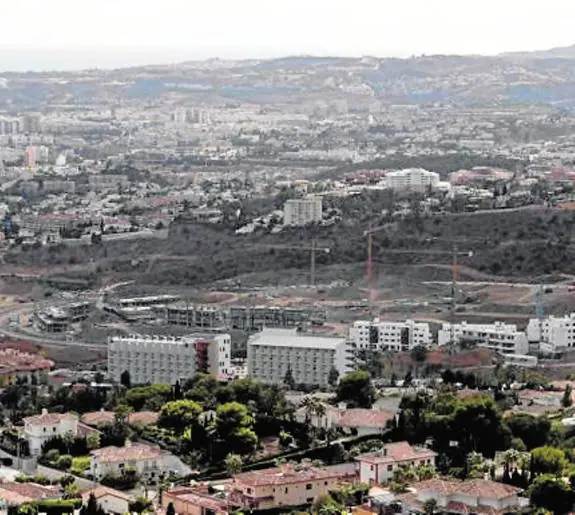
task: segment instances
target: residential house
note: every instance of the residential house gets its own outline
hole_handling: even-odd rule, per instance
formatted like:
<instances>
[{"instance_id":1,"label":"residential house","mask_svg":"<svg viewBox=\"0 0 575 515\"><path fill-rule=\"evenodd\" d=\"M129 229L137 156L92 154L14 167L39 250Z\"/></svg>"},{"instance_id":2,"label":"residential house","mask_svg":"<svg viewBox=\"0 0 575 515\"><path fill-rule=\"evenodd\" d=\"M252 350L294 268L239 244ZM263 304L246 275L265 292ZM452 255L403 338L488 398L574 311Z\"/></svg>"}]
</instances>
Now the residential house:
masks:
<instances>
[{"instance_id":1,"label":"residential house","mask_svg":"<svg viewBox=\"0 0 575 515\"><path fill-rule=\"evenodd\" d=\"M232 510L233 506L228 500L225 493L209 493L207 487L201 486L192 487L186 486L173 488L163 493L162 498L162 506L165 510L169 504L172 503L177 514L180 515L228 515Z\"/></svg>"},{"instance_id":2,"label":"residential house","mask_svg":"<svg viewBox=\"0 0 575 515\"><path fill-rule=\"evenodd\" d=\"M62 414L50 413L44 408L41 414L24 418L24 426L23 437L28 441L30 452L32 456L37 456L41 454L43 445L48 441L56 437L64 437L68 432L76 436L78 432L78 417L70 413Z\"/></svg>"},{"instance_id":3,"label":"residential house","mask_svg":"<svg viewBox=\"0 0 575 515\"><path fill-rule=\"evenodd\" d=\"M81 420L84 424L95 427L100 427L114 423L116 415L114 411L107 411L103 410L99 411L86 413L81 416ZM139 424L142 425L152 425L156 423L159 417L159 413L150 411L141 411L139 412L134 412L129 414L127 418L128 424L133 425Z\"/></svg>"},{"instance_id":4,"label":"residential house","mask_svg":"<svg viewBox=\"0 0 575 515\"><path fill-rule=\"evenodd\" d=\"M48 499L58 499L62 496L59 488L54 486L45 486L33 483L3 482L0 485L0 510L5 511L11 507L18 507L25 503L31 502L35 502Z\"/></svg>"},{"instance_id":5,"label":"residential house","mask_svg":"<svg viewBox=\"0 0 575 515\"><path fill-rule=\"evenodd\" d=\"M403 513L423 512L423 505L427 500L436 499L438 506L438 511L454 514L485 513L496 515L512 512L518 512L524 507L528 505L528 499L519 496L521 489L513 486L484 479L477 479L465 481L432 479L413 484L409 492L398 496L403 508Z\"/></svg>"},{"instance_id":6,"label":"residential house","mask_svg":"<svg viewBox=\"0 0 575 515\"><path fill-rule=\"evenodd\" d=\"M152 480L156 479L165 473L171 472L175 474L184 475L190 474L191 470L175 456L168 452L163 451L160 447L142 443L134 443L127 441L124 447L109 446L91 451L90 473L95 479L99 479L108 474L120 475L127 469L134 469L139 476Z\"/></svg>"},{"instance_id":7,"label":"residential house","mask_svg":"<svg viewBox=\"0 0 575 515\"><path fill-rule=\"evenodd\" d=\"M134 500L133 497L124 492L103 486L98 486L98 487L85 491L81 494L84 505L87 503L91 495L93 495L98 503L105 512L120 515L130 512L129 505Z\"/></svg>"},{"instance_id":8,"label":"residential house","mask_svg":"<svg viewBox=\"0 0 575 515\"><path fill-rule=\"evenodd\" d=\"M267 509L285 506L300 506L312 503L314 499L346 483L353 483L357 481L357 468L354 463L324 467L315 467L307 466L295 467L287 465L277 468L246 472L234 476L231 488L231 500L246 509Z\"/></svg>"},{"instance_id":9,"label":"residential house","mask_svg":"<svg viewBox=\"0 0 575 515\"><path fill-rule=\"evenodd\" d=\"M395 414L390 411L363 409L349 409L344 411L336 425L344 431L353 433L359 436L374 435L383 433L388 425L394 420Z\"/></svg>"},{"instance_id":10,"label":"residential house","mask_svg":"<svg viewBox=\"0 0 575 515\"><path fill-rule=\"evenodd\" d=\"M407 441L385 444L381 450L374 452L359 455L355 458L360 464L360 469L359 474L361 483L370 484L377 484L386 483L392 480L395 471L403 466L415 466L430 465L435 466L435 460L437 455L434 451L423 448L411 446Z\"/></svg>"}]
</instances>

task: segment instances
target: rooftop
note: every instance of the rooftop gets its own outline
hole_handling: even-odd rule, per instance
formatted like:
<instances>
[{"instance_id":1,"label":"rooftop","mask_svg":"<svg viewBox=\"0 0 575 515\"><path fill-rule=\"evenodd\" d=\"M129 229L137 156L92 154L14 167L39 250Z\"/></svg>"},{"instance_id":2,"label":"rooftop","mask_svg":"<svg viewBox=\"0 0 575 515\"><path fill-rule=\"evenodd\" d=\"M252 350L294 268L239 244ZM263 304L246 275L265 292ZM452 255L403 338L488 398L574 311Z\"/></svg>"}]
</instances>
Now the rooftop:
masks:
<instances>
[{"instance_id":1,"label":"rooftop","mask_svg":"<svg viewBox=\"0 0 575 515\"><path fill-rule=\"evenodd\" d=\"M249 345L254 346L265 346L303 348L334 350L346 342L345 338L319 336L311 334L298 333L297 330L285 329L270 329L264 328L264 330L251 337L249 341Z\"/></svg>"},{"instance_id":2,"label":"rooftop","mask_svg":"<svg viewBox=\"0 0 575 515\"><path fill-rule=\"evenodd\" d=\"M385 428L386 424L394 418L394 413L390 411L381 411L366 409L349 409L343 412L338 424L343 427L355 428L360 427L381 428Z\"/></svg>"},{"instance_id":3,"label":"rooftop","mask_svg":"<svg viewBox=\"0 0 575 515\"><path fill-rule=\"evenodd\" d=\"M4 348L0 350L0 373L23 371L31 371L49 369L54 366L54 362L39 355L23 352L13 348Z\"/></svg>"},{"instance_id":4,"label":"rooftop","mask_svg":"<svg viewBox=\"0 0 575 515\"><path fill-rule=\"evenodd\" d=\"M51 426L58 424L64 420L77 421L78 417L71 413L60 414L56 413L50 413L45 409L43 409L41 414L24 418L23 420L26 425Z\"/></svg>"},{"instance_id":5,"label":"rooftop","mask_svg":"<svg viewBox=\"0 0 575 515\"><path fill-rule=\"evenodd\" d=\"M123 447L110 446L95 450L91 452L92 456L102 462L118 462L131 461L150 460L158 458L162 453L160 448L145 444L139 443L128 443Z\"/></svg>"},{"instance_id":6,"label":"rooftop","mask_svg":"<svg viewBox=\"0 0 575 515\"><path fill-rule=\"evenodd\" d=\"M298 469L288 466L241 473L234 476L234 482L243 485L250 485L256 487L291 484L298 483L337 478L344 479L356 476L357 472L357 467L353 463L324 467L311 467Z\"/></svg>"},{"instance_id":7,"label":"rooftop","mask_svg":"<svg viewBox=\"0 0 575 515\"><path fill-rule=\"evenodd\" d=\"M37 501L45 499L52 499L61 498L60 489L57 487L50 487L32 483L5 482L0 484L0 500L9 505L18 506L27 502Z\"/></svg>"},{"instance_id":8,"label":"rooftop","mask_svg":"<svg viewBox=\"0 0 575 515\"><path fill-rule=\"evenodd\" d=\"M422 459L428 459L435 458L437 454L433 451L428 449L416 447L412 447L407 441L386 444L380 451L362 454L356 457L356 460L373 464L385 464Z\"/></svg>"}]
</instances>

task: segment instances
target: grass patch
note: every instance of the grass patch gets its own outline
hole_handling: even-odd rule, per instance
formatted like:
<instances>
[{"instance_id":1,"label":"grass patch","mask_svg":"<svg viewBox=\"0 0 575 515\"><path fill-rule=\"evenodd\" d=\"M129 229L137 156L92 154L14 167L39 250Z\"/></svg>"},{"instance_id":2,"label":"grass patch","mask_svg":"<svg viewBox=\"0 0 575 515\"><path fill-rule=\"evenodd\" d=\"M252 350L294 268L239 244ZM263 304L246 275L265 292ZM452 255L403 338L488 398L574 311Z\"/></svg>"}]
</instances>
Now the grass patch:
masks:
<instances>
[{"instance_id":1,"label":"grass patch","mask_svg":"<svg viewBox=\"0 0 575 515\"><path fill-rule=\"evenodd\" d=\"M82 456L80 457L74 457L72 461L72 465L70 471L74 474L78 475L82 475L84 472L90 468L90 456Z\"/></svg>"}]
</instances>

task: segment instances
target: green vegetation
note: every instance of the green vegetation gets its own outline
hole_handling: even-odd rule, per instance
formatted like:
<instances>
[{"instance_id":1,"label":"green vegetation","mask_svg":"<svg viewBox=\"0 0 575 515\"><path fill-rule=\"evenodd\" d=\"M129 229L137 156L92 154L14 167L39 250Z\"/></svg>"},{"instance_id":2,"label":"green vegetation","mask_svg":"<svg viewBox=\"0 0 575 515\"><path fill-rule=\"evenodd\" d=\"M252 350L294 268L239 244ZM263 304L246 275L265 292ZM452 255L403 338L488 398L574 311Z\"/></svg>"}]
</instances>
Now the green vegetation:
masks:
<instances>
[{"instance_id":1,"label":"green vegetation","mask_svg":"<svg viewBox=\"0 0 575 515\"><path fill-rule=\"evenodd\" d=\"M370 408L374 402L376 393L371 381L371 378L368 372L362 370L353 372L342 378L337 386L337 401L346 402L349 407Z\"/></svg>"}]
</instances>

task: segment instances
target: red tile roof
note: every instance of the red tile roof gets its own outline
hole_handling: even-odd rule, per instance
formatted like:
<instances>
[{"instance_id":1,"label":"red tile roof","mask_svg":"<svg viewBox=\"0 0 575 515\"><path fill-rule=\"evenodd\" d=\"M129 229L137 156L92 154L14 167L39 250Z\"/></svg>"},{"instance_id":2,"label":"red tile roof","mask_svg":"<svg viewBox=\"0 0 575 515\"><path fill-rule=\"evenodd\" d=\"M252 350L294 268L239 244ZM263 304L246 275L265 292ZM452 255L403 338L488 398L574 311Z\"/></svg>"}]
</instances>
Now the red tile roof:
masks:
<instances>
[{"instance_id":1,"label":"red tile roof","mask_svg":"<svg viewBox=\"0 0 575 515\"><path fill-rule=\"evenodd\" d=\"M228 512L228 502L224 499L220 499L208 494L200 488L184 487L178 487L164 493L165 499L162 504L167 504L172 499L185 502L195 507L199 507L216 512Z\"/></svg>"},{"instance_id":2,"label":"red tile roof","mask_svg":"<svg viewBox=\"0 0 575 515\"><path fill-rule=\"evenodd\" d=\"M54 413L49 413L45 410L41 413L42 414L23 418L25 424L41 426L52 426L58 424L64 420L78 420L77 416L71 413L60 414Z\"/></svg>"},{"instance_id":3,"label":"red tile roof","mask_svg":"<svg viewBox=\"0 0 575 515\"><path fill-rule=\"evenodd\" d=\"M81 417L82 422L88 425L95 426L111 424L115 421L115 413L112 411L97 411L86 413ZM136 424L151 425L156 423L159 417L159 413L150 411L142 411L138 412L135 412L128 415L128 424Z\"/></svg>"},{"instance_id":4,"label":"red tile roof","mask_svg":"<svg viewBox=\"0 0 575 515\"><path fill-rule=\"evenodd\" d=\"M366 409L351 409L344 411L338 423L339 426L351 428L369 427L370 428L385 428L386 424L394 418L394 413L390 411L381 411Z\"/></svg>"},{"instance_id":5,"label":"red tile roof","mask_svg":"<svg viewBox=\"0 0 575 515\"><path fill-rule=\"evenodd\" d=\"M6 482L0 484L0 499L9 505L15 506L28 502L37 501L45 499L56 499L61 497L60 489L57 487L49 487L32 483L26 483Z\"/></svg>"},{"instance_id":6,"label":"red tile roof","mask_svg":"<svg viewBox=\"0 0 575 515\"><path fill-rule=\"evenodd\" d=\"M141 443L130 443L122 447L111 446L95 450L91 452L92 456L102 462L120 462L129 461L150 460L158 458L162 454L162 450L158 447L153 446Z\"/></svg>"},{"instance_id":7,"label":"red tile roof","mask_svg":"<svg viewBox=\"0 0 575 515\"><path fill-rule=\"evenodd\" d=\"M103 486L99 486L92 489L82 492L81 496L84 502L86 502L92 494L98 499L105 496L110 496L119 498L128 502L130 502L134 499L131 496L125 493L108 487Z\"/></svg>"},{"instance_id":8,"label":"red tile roof","mask_svg":"<svg viewBox=\"0 0 575 515\"><path fill-rule=\"evenodd\" d=\"M288 466L284 467L267 469L242 473L233 476L235 485L246 485L255 487L283 485L330 479L338 479L343 480L355 477L357 474L357 467L353 464L345 464L326 467L312 467L297 469Z\"/></svg>"},{"instance_id":9,"label":"red tile roof","mask_svg":"<svg viewBox=\"0 0 575 515\"><path fill-rule=\"evenodd\" d=\"M370 453L362 454L356 457L356 460L372 464L386 464L400 462L435 458L437 455L434 451L423 448L413 447L407 442L398 442L394 443L385 444L382 450Z\"/></svg>"},{"instance_id":10,"label":"red tile roof","mask_svg":"<svg viewBox=\"0 0 575 515\"><path fill-rule=\"evenodd\" d=\"M513 486L489 480L481 479L476 479L465 481L461 481L437 479L431 479L411 485L416 491L435 492L444 495L465 494L470 496L493 499L503 499L519 493L521 489Z\"/></svg>"},{"instance_id":11,"label":"red tile roof","mask_svg":"<svg viewBox=\"0 0 575 515\"><path fill-rule=\"evenodd\" d=\"M4 374L29 371L48 370L54 366L54 362L39 355L21 351L13 348L4 348L0 350L0 374Z\"/></svg>"}]
</instances>

